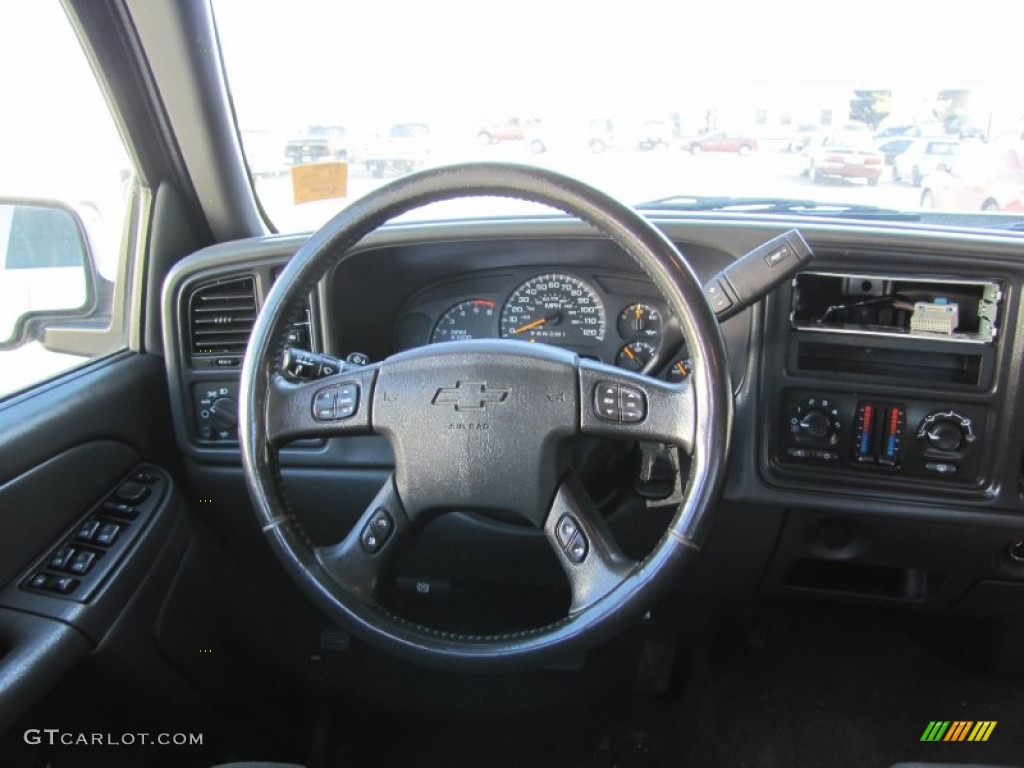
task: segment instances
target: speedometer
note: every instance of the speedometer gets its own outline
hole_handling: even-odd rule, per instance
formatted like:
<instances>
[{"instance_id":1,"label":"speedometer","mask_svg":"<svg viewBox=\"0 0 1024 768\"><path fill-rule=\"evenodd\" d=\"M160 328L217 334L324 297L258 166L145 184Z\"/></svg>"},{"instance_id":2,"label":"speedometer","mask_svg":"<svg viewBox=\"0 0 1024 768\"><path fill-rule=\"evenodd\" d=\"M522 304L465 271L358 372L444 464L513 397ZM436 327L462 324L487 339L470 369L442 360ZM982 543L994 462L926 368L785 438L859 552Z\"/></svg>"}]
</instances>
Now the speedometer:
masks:
<instances>
[{"instance_id":1,"label":"speedometer","mask_svg":"<svg viewBox=\"0 0 1024 768\"><path fill-rule=\"evenodd\" d=\"M502 312L500 323L500 337L555 344L562 346L585 347L604 341L606 329L606 317L603 303L593 288L581 279L564 274L551 273L534 277L517 288L509 298Z\"/></svg>"}]
</instances>

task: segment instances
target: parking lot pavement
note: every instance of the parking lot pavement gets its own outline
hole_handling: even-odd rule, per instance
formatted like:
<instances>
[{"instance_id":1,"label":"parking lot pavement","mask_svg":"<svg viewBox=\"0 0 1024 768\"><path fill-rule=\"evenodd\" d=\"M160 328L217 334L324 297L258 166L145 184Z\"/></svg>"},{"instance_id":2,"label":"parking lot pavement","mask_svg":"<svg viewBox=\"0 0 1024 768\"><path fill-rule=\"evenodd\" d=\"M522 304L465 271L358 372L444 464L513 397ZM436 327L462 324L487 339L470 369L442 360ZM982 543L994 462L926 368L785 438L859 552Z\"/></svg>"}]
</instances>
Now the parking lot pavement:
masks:
<instances>
[{"instance_id":1,"label":"parking lot pavement","mask_svg":"<svg viewBox=\"0 0 1024 768\"><path fill-rule=\"evenodd\" d=\"M862 181L833 180L814 184L802 172L805 163L800 155L773 151L756 152L746 157L723 153L710 153L694 156L680 150L664 149L649 151L612 149L600 154L580 152L533 154L522 142L508 142L494 146L472 147L472 157L459 159L508 161L539 165L574 176L633 204L675 195L759 196L804 199L830 203L866 204L912 211L919 207L919 190L911 186L892 182L887 168L878 187L869 187ZM357 163L349 166L348 195L344 198L293 206L289 174L257 179L256 189L270 217L281 231L307 231L319 226L347 204L398 176L376 178ZM511 214L528 209L519 204L476 200L444 206L449 215L480 216L492 211ZM431 166L456 161L455 157L431 156Z\"/></svg>"}]
</instances>

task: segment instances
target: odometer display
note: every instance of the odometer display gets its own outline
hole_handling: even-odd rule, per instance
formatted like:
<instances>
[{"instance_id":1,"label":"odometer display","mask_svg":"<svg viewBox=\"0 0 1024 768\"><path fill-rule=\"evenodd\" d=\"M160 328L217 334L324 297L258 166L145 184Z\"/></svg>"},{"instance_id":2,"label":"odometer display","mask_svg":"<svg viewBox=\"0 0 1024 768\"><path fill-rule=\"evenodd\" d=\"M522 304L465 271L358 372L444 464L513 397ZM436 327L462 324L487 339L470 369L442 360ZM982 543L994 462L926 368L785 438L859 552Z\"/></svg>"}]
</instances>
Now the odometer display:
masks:
<instances>
[{"instance_id":1,"label":"odometer display","mask_svg":"<svg viewBox=\"0 0 1024 768\"><path fill-rule=\"evenodd\" d=\"M509 298L502 312L500 323L500 337L574 347L587 347L603 341L606 333L606 317L603 303L592 287L578 278L563 274L551 273L532 278L517 288Z\"/></svg>"}]
</instances>

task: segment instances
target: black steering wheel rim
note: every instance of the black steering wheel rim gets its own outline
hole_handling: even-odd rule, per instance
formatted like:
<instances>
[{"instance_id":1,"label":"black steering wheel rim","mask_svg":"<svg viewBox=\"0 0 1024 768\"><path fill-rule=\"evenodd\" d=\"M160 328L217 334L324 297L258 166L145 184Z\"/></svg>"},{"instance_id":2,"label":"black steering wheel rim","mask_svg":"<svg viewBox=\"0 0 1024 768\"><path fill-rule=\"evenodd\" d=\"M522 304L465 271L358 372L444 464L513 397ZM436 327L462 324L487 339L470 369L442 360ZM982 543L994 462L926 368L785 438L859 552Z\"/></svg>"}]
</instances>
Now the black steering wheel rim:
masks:
<instances>
[{"instance_id":1,"label":"black steering wheel rim","mask_svg":"<svg viewBox=\"0 0 1024 768\"><path fill-rule=\"evenodd\" d=\"M582 650L620 631L641 616L672 583L682 567L701 549L723 481L732 422L732 394L724 342L716 319L704 297L699 280L667 238L634 210L578 181L547 170L503 163L472 163L432 169L404 177L382 187L340 212L298 250L268 295L253 330L242 371L240 398L240 439L243 467L257 519L277 557L300 587L331 619L364 639L402 657L434 666L483 669L517 668L539 665L565 652ZM512 197L549 205L585 221L618 244L649 275L679 319L694 366L688 383L693 404L691 469L682 500L664 536L644 560L633 565L616 586L591 604L550 625L501 635L468 636L412 624L339 584L337 573L330 571L290 510L282 492L268 414L280 378L279 365L289 313L300 298L308 294L330 267L343 261L362 238L395 216L431 203L468 196Z\"/></svg>"}]
</instances>

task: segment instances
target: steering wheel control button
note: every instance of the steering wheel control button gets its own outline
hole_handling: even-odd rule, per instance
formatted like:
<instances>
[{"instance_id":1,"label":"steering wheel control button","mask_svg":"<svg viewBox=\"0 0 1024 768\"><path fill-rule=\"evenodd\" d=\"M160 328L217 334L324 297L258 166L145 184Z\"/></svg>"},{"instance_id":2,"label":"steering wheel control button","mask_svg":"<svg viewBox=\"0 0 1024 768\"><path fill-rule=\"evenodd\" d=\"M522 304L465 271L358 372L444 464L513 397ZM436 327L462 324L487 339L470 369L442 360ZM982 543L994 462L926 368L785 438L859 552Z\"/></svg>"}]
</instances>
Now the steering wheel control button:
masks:
<instances>
[{"instance_id":1,"label":"steering wheel control button","mask_svg":"<svg viewBox=\"0 0 1024 768\"><path fill-rule=\"evenodd\" d=\"M371 518L370 523L374 531L385 541L389 538L394 528L394 523L389 513L384 509L380 507Z\"/></svg>"},{"instance_id":2,"label":"steering wheel control button","mask_svg":"<svg viewBox=\"0 0 1024 768\"><path fill-rule=\"evenodd\" d=\"M337 389L337 393L335 405L334 420L340 420L347 419L354 415L358 406L359 390L357 384L352 383L342 385Z\"/></svg>"},{"instance_id":3,"label":"steering wheel control button","mask_svg":"<svg viewBox=\"0 0 1024 768\"><path fill-rule=\"evenodd\" d=\"M619 386L615 383L603 381L596 384L594 392L594 407L595 413L598 417L607 421L616 422L621 421L620 400Z\"/></svg>"},{"instance_id":4,"label":"steering wheel control button","mask_svg":"<svg viewBox=\"0 0 1024 768\"><path fill-rule=\"evenodd\" d=\"M361 545L367 554L375 554L381 550L394 531L394 522L388 511L380 507L373 514L361 533L360 538Z\"/></svg>"},{"instance_id":5,"label":"steering wheel control button","mask_svg":"<svg viewBox=\"0 0 1024 768\"><path fill-rule=\"evenodd\" d=\"M313 414L315 419L319 421L327 421L334 420L335 416L335 407L337 392L336 386L318 391L314 396L313 403Z\"/></svg>"},{"instance_id":6,"label":"steering wheel control button","mask_svg":"<svg viewBox=\"0 0 1024 768\"><path fill-rule=\"evenodd\" d=\"M579 526L576 520L569 515L563 515L557 523L556 533L559 543L566 551L573 539L579 531Z\"/></svg>"},{"instance_id":7,"label":"steering wheel control button","mask_svg":"<svg viewBox=\"0 0 1024 768\"><path fill-rule=\"evenodd\" d=\"M565 550L568 557L574 564L581 564L586 558L589 551L589 543L585 534L580 530L573 538Z\"/></svg>"},{"instance_id":8,"label":"steering wheel control button","mask_svg":"<svg viewBox=\"0 0 1024 768\"><path fill-rule=\"evenodd\" d=\"M640 389L623 385L620 388L619 398L621 421L625 423L635 424L641 422L646 418L647 412L646 398L644 394Z\"/></svg>"}]
</instances>

